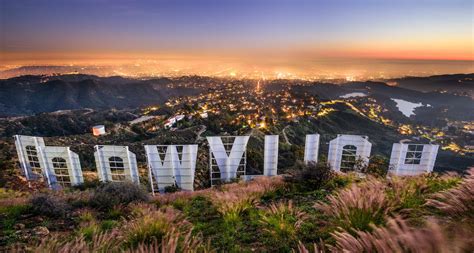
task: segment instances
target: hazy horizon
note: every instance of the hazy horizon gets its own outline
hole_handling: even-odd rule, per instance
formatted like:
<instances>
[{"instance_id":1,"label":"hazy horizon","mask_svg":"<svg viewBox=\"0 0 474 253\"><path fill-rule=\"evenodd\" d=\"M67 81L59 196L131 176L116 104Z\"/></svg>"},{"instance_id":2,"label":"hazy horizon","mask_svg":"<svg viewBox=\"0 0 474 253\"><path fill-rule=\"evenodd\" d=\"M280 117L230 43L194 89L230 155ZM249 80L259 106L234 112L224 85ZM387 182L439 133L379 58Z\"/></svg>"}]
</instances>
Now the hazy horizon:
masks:
<instances>
[{"instance_id":1,"label":"hazy horizon","mask_svg":"<svg viewBox=\"0 0 474 253\"><path fill-rule=\"evenodd\" d=\"M276 62L272 63L239 63L227 60L202 61L198 60L176 60L172 59L162 60L151 60L140 59L134 60L110 62L92 63L85 61L75 61L68 63L42 64L40 62L23 65L0 66L0 78L9 78L21 75L32 74L68 74L72 73L102 76L147 77L195 75L217 77L228 77L262 79L345 79L349 81L383 79L411 76L427 76L449 74L469 74L474 73L474 66L473 61L443 61L421 60L391 60L359 59L327 59L284 64Z\"/></svg>"},{"instance_id":2,"label":"hazy horizon","mask_svg":"<svg viewBox=\"0 0 474 253\"><path fill-rule=\"evenodd\" d=\"M1 70L34 65L65 65L107 67L126 66L127 70L113 69L118 74L133 75L157 75L176 72L188 74L213 75L223 73L232 76L264 75L269 76L293 76L303 78L322 77L394 77L410 75L422 76L440 74L474 72L474 49L472 17L473 3L468 0L443 1L439 0L401 1L390 0L386 1L362 0L350 1L265 0L219 1L212 0L198 1L181 0L175 1L158 1L102 0L98 1L20 0L16 1L0 0L0 34L2 38L0 44Z\"/></svg>"}]
</instances>

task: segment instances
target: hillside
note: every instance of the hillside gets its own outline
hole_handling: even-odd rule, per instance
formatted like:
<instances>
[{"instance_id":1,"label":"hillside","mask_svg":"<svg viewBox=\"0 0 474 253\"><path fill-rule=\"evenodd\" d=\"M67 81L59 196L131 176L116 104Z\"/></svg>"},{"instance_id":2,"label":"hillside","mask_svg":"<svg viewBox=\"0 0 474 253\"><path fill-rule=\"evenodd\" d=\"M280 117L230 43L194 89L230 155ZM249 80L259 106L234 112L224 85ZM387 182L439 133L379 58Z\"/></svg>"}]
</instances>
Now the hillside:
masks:
<instances>
[{"instance_id":1,"label":"hillside","mask_svg":"<svg viewBox=\"0 0 474 253\"><path fill-rule=\"evenodd\" d=\"M85 187L59 193L45 191L33 194L11 190L0 192L0 251L47 252L68 252L72 251L89 252L252 252L401 252L471 252L474 248L471 232L474 228L473 209L473 195L474 171L463 177L456 175L426 175L402 178L393 177L388 179L374 170L365 178L360 178L353 174L335 174L322 165L298 166L285 176L257 178L253 181L234 183L200 191L167 193L151 196L142 188L130 183L89 184Z\"/></svg>"},{"instance_id":2,"label":"hillside","mask_svg":"<svg viewBox=\"0 0 474 253\"><path fill-rule=\"evenodd\" d=\"M252 80L238 80L193 76L186 76L178 78L163 78L142 80L119 77L103 77L78 74L74 75L44 76L23 76L0 80L0 116L20 116L52 111L90 108L94 109L125 108L134 108L147 105L161 104L173 97L192 96L224 86L229 82L235 83L252 84ZM457 91L460 86L464 92L470 93L474 91L474 85L472 81L472 75L460 75L406 78L387 81L397 82L397 86L388 85L380 82L353 82L340 84L313 82L298 80L276 80L270 81L263 86L265 92L275 92L290 88L295 92L301 92L308 93L322 99L338 99L342 96L356 92L364 94L370 97L378 97L384 100L399 99L414 103L420 103L430 107L417 109L417 115L422 120L427 120L431 117L446 118L456 120L474 120L473 116L470 112L474 110L473 98ZM444 90L438 90L437 86L442 86Z\"/></svg>"},{"instance_id":3,"label":"hillside","mask_svg":"<svg viewBox=\"0 0 474 253\"><path fill-rule=\"evenodd\" d=\"M139 165L145 169L143 143L152 144L195 143L200 144L197 187L206 187L208 182L208 157L205 136L216 135L251 135L249 146L248 170L252 173L262 173L263 164L261 151L265 134L280 134L280 149L279 164L282 172L292 167L296 161L302 159L305 134L317 133L321 135L320 153L322 158L327 154L328 142L339 134L367 135L372 145L372 155L388 159L393 143L406 139L422 143L433 143L441 145L434 171L464 171L474 163L473 151L470 147L474 137L470 128L474 119L474 103L469 97L435 92L422 92L391 86L381 82L353 82L336 84L282 79L263 82L261 90L255 90L256 80L217 78L194 76L140 80L120 77L100 77L89 75L63 75L59 76L24 76L1 81L2 108L10 113L14 112L23 116L0 119L0 143L5 151L0 154L3 164L13 164L16 156L12 136L16 134L43 136L50 145L69 146L80 155L84 170L95 171L92 149L95 144L128 145L137 155ZM394 98L418 105L408 117L402 112ZM91 126L105 124L108 135L94 138L90 132ZM185 119L169 129L164 127L165 121L176 115L185 115ZM131 121L145 117L146 121L136 124ZM350 94L363 94L352 98Z\"/></svg>"},{"instance_id":4,"label":"hillside","mask_svg":"<svg viewBox=\"0 0 474 253\"><path fill-rule=\"evenodd\" d=\"M126 79L120 77L100 78L95 76L79 75L67 75L58 77L29 76L25 76L3 80L0 81L0 116L10 116L29 115L44 112L50 112L60 110L82 109L87 108L98 109L121 108L134 108L147 105L164 103L170 97L178 96L195 95L199 93L199 89L174 88L170 88L166 85L173 83L168 79L164 78L145 81Z\"/></svg>"}]
</instances>

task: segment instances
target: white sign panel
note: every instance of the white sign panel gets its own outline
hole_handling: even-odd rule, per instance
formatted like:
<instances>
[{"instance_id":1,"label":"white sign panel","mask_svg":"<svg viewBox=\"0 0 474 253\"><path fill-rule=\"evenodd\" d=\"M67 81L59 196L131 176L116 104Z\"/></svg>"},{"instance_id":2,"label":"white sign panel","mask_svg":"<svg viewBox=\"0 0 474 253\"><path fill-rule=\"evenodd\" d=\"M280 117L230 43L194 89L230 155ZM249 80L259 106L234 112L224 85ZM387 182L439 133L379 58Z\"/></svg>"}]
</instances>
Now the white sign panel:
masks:
<instances>
[{"instance_id":1,"label":"white sign panel","mask_svg":"<svg viewBox=\"0 0 474 253\"><path fill-rule=\"evenodd\" d=\"M427 144L396 143L395 143L394 142L390 159L389 173L401 176L410 175L417 175L428 172L432 172L437 155L438 151L439 145Z\"/></svg>"},{"instance_id":2,"label":"white sign panel","mask_svg":"<svg viewBox=\"0 0 474 253\"><path fill-rule=\"evenodd\" d=\"M181 189L192 191L194 190L194 180L196 165L198 145L145 145L145 148L148 164L150 171L150 181L153 190L153 178L156 182L159 190L163 192L166 187L176 185Z\"/></svg>"},{"instance_id":3,"label":"white sign panel","mask_svg":"<svg viewBox=\"0 0 474 253\"><path fill-rule=\"evenodd\" d=\"M350 135L338 135L336 139L331 140L329 146L328 158L328 162L331 168L336 171L348 171L353 170L356 163L360 160L362 164L360 165L367 165L370 157L371 149L372 144L368 140L368 136Z\"/></svg>"},{"instance_id":4,"label":"white sign panel","mask_svg":"<svg viewBox=\"0 0 474 253\"><path fill-rule=\"evenodd\" d=\"M41 157L39 154L39 148L46 146L42 137L27 136L19 135L14 135L15 144L20 164L22 171L25 176L27 180L33 180L39 177L44 174L42 166Z\"/></svg>"},{"instance_id":5,"label":"white sign panel","mask_svg":"<svg viewBox=\"0 0 474 253\"><path fill-rule=\"evenodd\" d=\"M217 165L220 172L220 179L224 181L229 181L237 177L237 171L240 165L241 165L241 161L245 153L247 144L250 136L246 136L224 137L216 136L214 137L206 137L209 143L211 160L214 159ZM233 143L225 143L225 147L222 138L234 138ZM211 172L212 174L212 167ZM211 178L212 181L212 175Z\"/></svg>"},{"instance_id":6,"label":"white sign panel","mask_svg":"<svg viewBox=\"0 0 474 253\"><path fill-rule=\"evenodd\" d=\"M277 135L266 135L265 137L264 150L264 175L267 176L276 176L277 174L278 158L278 154L279 136Z\"/></svg>"},{"instance_id":7,"label":"white sign panel","mask_svg":"<svg viewBox=\"0 0 474 253\"><path fill-rule=\"evenodd\" d=\"M320 139L320 135L318 134L308 134L310 135L306 135L305 144L304 159L304 163L307 164L311 162L316 163L318 162L319 145Z\"/></svg>"},{"instance_id":8,"label":"white sign panel","mask_svg":"<svg viewBox=\"0 0 474 253\"><path fill-rule=\"evenodd\" d=\"M103 182L111 181L116 182L130 181L135 183L139 183L139 175L138 171L136 158L135 154L129 151L128 146L121 146L97 145L94 147L95 151L94 155L100 180Z\"/></svg>"},{"instance_id":9,"label":"white sign panel","mask_svg":"<svg viewBox=\"0 0 474 253\"><path fill-rule=\"evenodd\" d=\"M80 162L78 155L70 150L69 147L63 147L48 146L44 147L40 147L39 152L42 158L42 167L44 168L47 175L48 183L51 188L56 189L74 186L78 185L83 183L83 179L81 167Z\"/></svg>"}]
</instances>

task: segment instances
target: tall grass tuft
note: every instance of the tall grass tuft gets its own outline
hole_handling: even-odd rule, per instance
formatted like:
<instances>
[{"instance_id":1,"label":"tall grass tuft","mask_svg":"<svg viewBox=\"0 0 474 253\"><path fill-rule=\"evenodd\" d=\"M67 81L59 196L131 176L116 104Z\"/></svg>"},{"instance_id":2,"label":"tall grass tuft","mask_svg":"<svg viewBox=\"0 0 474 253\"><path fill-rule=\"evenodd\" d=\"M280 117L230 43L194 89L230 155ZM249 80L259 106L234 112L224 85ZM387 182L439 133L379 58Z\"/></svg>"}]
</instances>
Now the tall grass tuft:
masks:
<instances>
[{"instance_id":1,"label":"tall grass tuft","mask_svg":"<svg viewBox=\"0 0 474 253\"><path fill-rule=\"evenodd\" d=\"M50 237L43 239L41 243L36 247L34 252L43 253L55 252L59 253L80 252L85 252L83 253L92 252L102 253L111 252L119 252L120 241L117 232L109 232L105 233L95 234L90 241L87 240L83 237L77 237L70 241L66 241L59 236Z\"/></svg>"},{"instance_id":2,"label":"tall grass tuft","mask_svg":"<svg viewBox=\"0 0 474 253\"><path fill-rule=\"evenodd\" d=\"M466 238L448 238L436 221L428 221L426 226L422 227L412 227L408 225L406 221L399 217L388 219L387 227L380 227L374 226L373 232L359 231L354 235L345 231L332 233L336 241L334 246L327 246L333 252L352 252L356 253L369 252L461 252L466 251L465 244L469 240Z\"/></svg>"},{"instance_id":3,"label":"tall grass tuft","mask_svg":"<svg viewBox=\"0 0 474 253\"><path fill-rule=\"evenodd\" d=\"M318 244L314 243L310 246L312 246L311 250L306 247L300 240L298 243L297 252L296 250L292 250L293 253L295 252L302 253L323 253L327 252L326 247L325 249L324 245L322 246L318 246Z\"/></svg>"},{"instance_id":4,"label":"tall grass tuft","mask_svg":"<svg viewBox=\"0 0 474 253\"><path fill-rule=\"evenodd\" d=\"M388 188L387 193L395 204L397 211L408 213L409 212L418 216L418 212L425 205L428 195L440 191L454 187L460 180L460 178L451 174L446 174L441 176L437 175L422 175L414 177L392 177L388 182Z\"/></svg>"},{"instance_id":5,"label":"tall grass tuft","mask_svg":"<svg viewBox=\"0 0 474 253\"><path fill-rule=\"evenodd\" d=\"M303 222L307 219L307 215L294 206L291 200L287 202L281 202L277 204L273 203L262 213L260 221L264 224L266 228L265 230L271 234L275 237L280 238L286 238L292 240L296 240L297 232Z\"/></svg>"},{"instance_id":6,"label":"tall grass tuft","mask_svg":"<svg viewBox=\"0 0 474 253\"><path fill-rule=\"evenodd\" d=\"M395 206L396 211L402 213L406 215L417 212L417 216L422 215L418 212L422 211L420 209L425 203L426 199L426 195L430 191L427 183L426 176L422 175L423 176L409 177L392 177L388 182L388 186L387 193L389 197L393 202Z\"/></svg>"},{"instance_id":7,"label":"tall grass tuft","mask_svg":"<svg viewBox=\"0 0 474 253\"><path fill-rule=\"evenodd\" d=\"M214 252L209 244L204 244L200 235L192 235L192 225L185 220L178 211L170 208L159 210L150 205L143 204L139 204L132 207L133 211L133 219L127 221L119 228L115 228L102 232L96 232L89 235L80 234L70 239L57 236L49 237L42 241L34 252L131 252L167 252L171 253L178 252ZM93 216L90 212L84 211L80 216L81 221L86 224L93 224L97 225Z\"/></svg>"},{"instance_id":8,"label":"tall grass tuft","mask_svg":"<svg viewBox=\"0 0 474 253\"><path fill-rule=\"evenodd\" d=\"M127 250L126 253L170 253L181 252L192 253L203 252L201 253L216 252L212 250L209 244L203 244L202 240L198 237L192 236L191 230L183 236L181 233L174 230L172 230L165 235L161 241L155 240L151 243L140 243L137 248Z\"/></svg>"},{"instance_id":9,"label":"tall grass tuft","mask_svg":"<svg viewBox=\"0 0 474 253\"><path fill-rule=\"evenodd\" d=\"M276 190L277 188L282 186L284 183L281 177L274 177L270 178L266 177L261 177L253 180L253 181L246 183L235 183L222 186L220 190L209 192L210 198L213 203L226 222L234 222L238 220L242 213L252 206L267 192Z\"/></svg>"},{"instance_id":10,"label":"tall grass tuft","mask_svg":"<svg viewBox=\"0 0 474 253\"><path fill-rule=\"evenodd\" d=\"M359 184L352 184L349 188L340 190L337 192L327 197L327 202L323 201L319 201L313 206L317 209L320 210L326 215L330 217L332 222L346 230L357 230L370 231L372 228L371 224L379 225L384 223L388 215L391 211L393 207L391 202L385 193L386 187L382 182L373 178L369 178L367 181Z\"/></svg>"},{"instance_id":11,"label":"tall grass tuft","mask_svg":"<svg viewBox=\"0 0 474 253\"><path fill-rule=\"evenodd\" d=\"M427 201L427 205L438 209L442 211L452 217L463 219L468 219L472 222L474 222L474 169L470 169L467 176L464 179L461 184L456 187L449 190L437 193L432 196L432 198Z\"/></svg>"},{"instance_id":12,"label":"tall grass tuft","mask_svg":"<svg viewBox=\"0 0 474 253\"><path fill-rule=\"evenodd\" d=\"M191 224L185 220L183 216L177 210L170 208L159 210L150 206L147 207L135 208L139 213L135 213L135 218L122 227L125 232L124 238L126 247L135 248L141 244L150 244L156 241L161 242L166 235L174 231L185 232L190 231L192 228Z\"/></svg>"}]
</instances>

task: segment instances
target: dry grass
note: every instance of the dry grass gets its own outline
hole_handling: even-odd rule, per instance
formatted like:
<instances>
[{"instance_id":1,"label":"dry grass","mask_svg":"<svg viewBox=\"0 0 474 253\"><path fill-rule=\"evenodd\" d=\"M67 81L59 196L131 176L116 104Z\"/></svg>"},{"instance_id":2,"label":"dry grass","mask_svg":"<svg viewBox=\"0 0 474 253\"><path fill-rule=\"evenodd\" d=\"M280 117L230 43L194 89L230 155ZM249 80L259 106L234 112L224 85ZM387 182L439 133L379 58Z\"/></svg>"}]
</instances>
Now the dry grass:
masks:
<instances>
[{"instance_id":1,"label":"dry grass","mask_svg":"<svg viewBox=\"0 0 474 253\"><path fill-rule=\"evenodd\" d=\"M261 215L260 222L265 226L264 230L270 234L274 238L281 241L284 240L294 241L297 240L297 233L302 224L308 217L308 215L300 210L295 206L294 207L292 200L278 203L272 203L268 208L263 211Z\"/></svg>"},{"instance_id":2,"label":"dry grass","mask_svg":"<svg viewBox=\"0 0 474 253\"><path fill-rule=\"evenodd\" d=\"M474 169L469 169L468 174L460 185L452 189L442 192L433 195L432 198L427 201L427 205L438 209L442 211L452 217L463 219L470 219L472 223L474 220Z\"/></svg>"},{"instance_id":3,"label":"dry grass","mask_svg":"<svg viewBox=\"0 0 474 253\"><path fill-rule=\"evenodd\" d=\"M210 191L209 196L210 199L216 207L219 213L228 221L234 221L239 218L240 215L249 208L255 205L262 196L269 191L273 191L284 185L283 179L280 177L259 177L247 183L243 182L239 183L230 184L222 186L220 190Z\"/></svg>"},{"instance_id":4,"label":"dry grass","mask_svg":"<svg viewBox=\"0 0 474 253\"><path fill-rule=\"evenodd\" d=\"M152 197L152 201L160 205L168 205L173 203L177 201L184 201L188 200L197 196L201 196L207 194L211 190L207 189L206 190L192 191L183 191L171 193L162 194L158 194Z\"/></svg>"},{"instance_id":5,"label":"dry grass","mask_svg":"<svg viewBox=\"0 0 474 253\"><path fill-rule=\"evenodd\" d=\"M292 200L272 203L266 206L257 204L263 196L268 199L268 193L285 186L281 177L262 177L249 182L235 183L200 191L164 194L154 197L154 202L127 204L122 216L113 221L114 225L102 230L101 225L108 220L102 220L108 214L98 209L76 207L72 216L80 218L74 233L58 235L58 231L54 231L30 252L38 252L215 252L210 245L212 239L239 246L227 248L217 243L212 245L221 250L291 250L304 253L315 252L473 252L472 233L474 217L474 169L460 183L458 178L452 175L378 179L370 177L352 183L345 188L337 190L313 206L318 210L307 210L307 205L295 206ZM70 202L88 202L91 193L85 192L75 196L67 192L55 195ZM188 214L190 210L197 210L197 216L201 215L206 219L193 219L196 215ZM244 245L254 239L262 244ZM206 197L206 201L194 201L197 196ZM413 224L412 217L417 217L419 222ZM211 214L205 214L208 208L212 208ZM196 222L194 228L189 221ZM210 240L203 240L203 234ZM205 234L210 229L213 233Z\"/></svg>"},{"instance_id":6,"label":"dry grass","mask_svg":"<svg viewBox=\"0 0 474 253\"><path fill-rule=\"evenodd\" d=\"M340 226L346 229L367 230L371 229L371 224L383 224L386 219L388 214L392 211L393 207L392 203L385 193L386 189L386 185L380 181L370 177L367 181L357 184L352 184L349 188L343 189L327 197L327 202L323 201L318 202L313 206L317 209L320 210Z\"/></svg>"},{"instance_id":7,"label":"dry grass","mask_svg":"<svg viewBox=\"0 0 474 253\"><path fill-rule=\"evenodd\" d=\"M459 183L460 179L456 174L451 173L447 173L442 175L432 174L427 174L414 177L392 177L387 181L388 188L387 192L394 203L397 207L397 211L408 213L413 212L414 209L420 209L426 202L427 196L433 193L445 190L453 187Z\"/></svg>"},{"instance_id":8,"label":"dry grass","mask_svg":"<svg viewBox=\"0 0 474 253\"><path fill-rule=\"evenodd\" d=\"M134 215L133 219L123 225L121 229L124 231L125 241L126 245L134 248L142 243L151 243L155 241L161 241L167 234L177 232L175 231L185 232L192 230L192 225L187 221L186 221L181 213L175 209L170 208L158 209L151 205L141 204L132 208Z\"/></svg>"},{"instance_id":9,"label":"dry grass","mask_svg":"<svg viewBox=\"0 0 474 253\"><path fill-rule=\"evenodd\" d=\"M28 203L29 199L29 197L16 197L12 198L4 198L0 199L0 207L15 206L20 205L24 205Z\"/></svg>"},{"instance_id":10,"label":"dry grass","mask_svg":"<svg viewBox=\"0 0 474 253\"><path fill-rule=\"evenodd\" d=\"M292 250L293 253L295 252L304 253L322 253L327 252L327 251L324 246L321 247L317 245L319 244L313 243L312 245L312 249L310 250L300 241L299 240L297 250Z\"/></svg>"},{"instance_id":11,"label":"dry grass","mask_svg":"<svg viewBox=\"0 0 474 253\"><path fill-rule=\"evenodd\" d=\"M35 248L34 252L43 253L55 252L60 253L80 252L83 253L95 252L99 253L104 252L118 252L120 249L120 239L118 231L113 231L115 232L103 233L94 235L91 241L86 240L84 237L77 237L70 241L66 241L59 236L56 236L45 238L38 247Z\"/></svg>"},{"instance_id":12,"label":"dry grass","mask_svg":"<svg viewBox=\"0 0 474 253\"><path fill-rule=\"evenodd\" d=\"M164 236L160 243L158 240L155 240L151 243L140 243L136 249L132 249L125 251L128 253L165 253L184 252L188 253L203 252L203 253L210 252L215 252L211 249L209 244L203 244L201 239L197 237L192 236L191 230L183 236L179 231L172 230Z\"/></svg>"},{"instance_id":13,"label":"dry grass","mask_svg":"<svg viewBox=\"0 0 474 253\"><path fill-rule=\"evenodd\" d=\"M374 226L373 232L357 231L356 235L346 232L336 232L332 234L336 241L335 246L327 246L333 252L389 252L464 252L469 238L448 238L436 221L432 220L428 221L426 226L420 228L410 226L400 217L388 220L387 227L378 227Z\"/></svg>"},{"instance_id":14,"label":"dry grass","mask_svg":"<svg viewBox=\"0 0 474 253\"><path fill-rule=\"evenodd\" d=\"M69 241L57 236L50 237L42 241L35 252L164 252L168 253L177 252L212 252L210 246L203 243L200 236L192 236L192 226L178 211L171 208L161 209L157 209L151 205L147 204L138 204L131 207L133 215L132 219L128 221L124 220L124 224L119 228L103 233L93 233L89 239L84 236L78 236ZM82 223L87 224L94 223L95 220L90 212L86 210L81 214Z\"/></svg>"}]
</instances>

